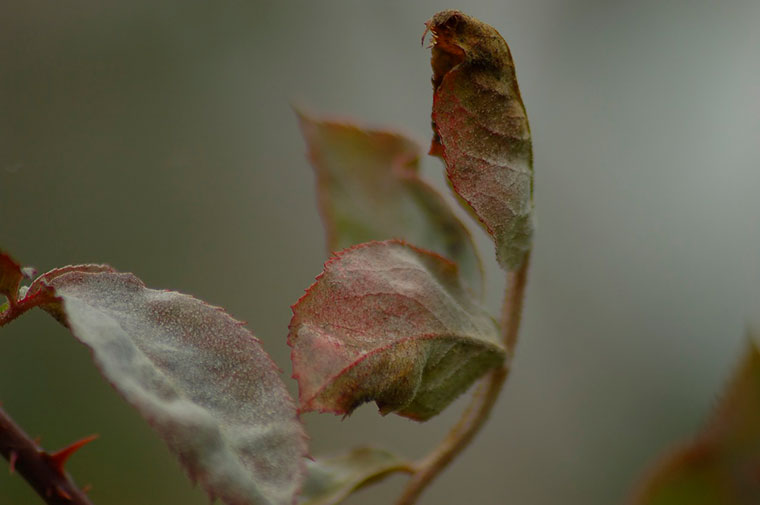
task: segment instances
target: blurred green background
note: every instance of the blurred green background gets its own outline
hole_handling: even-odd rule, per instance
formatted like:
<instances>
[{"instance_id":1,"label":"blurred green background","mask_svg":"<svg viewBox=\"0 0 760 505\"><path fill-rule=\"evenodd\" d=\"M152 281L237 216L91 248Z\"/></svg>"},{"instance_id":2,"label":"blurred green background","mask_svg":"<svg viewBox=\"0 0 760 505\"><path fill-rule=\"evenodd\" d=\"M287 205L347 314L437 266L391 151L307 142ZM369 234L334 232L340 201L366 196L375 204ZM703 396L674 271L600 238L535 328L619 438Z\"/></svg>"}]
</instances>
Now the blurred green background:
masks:
<instances>
[{"instance_id":1,"label":"blurred green background","mask_svg":"<svg viewBox=\"0 0 760 505\"><path fill-rule=\"evenodd\" d=\"M294 391L285 338L292 305L319 272L326 256L310 171L290 103L405 131L427 146L431 97L429 52L419 45L424 21L440 9L456 7L495 26L511 45L534 137L538 227L522 337L513 375L489 423L472 445L425 494L422 504L619 504L652 458L699 426L740 354L748 321L760 319L760 4L757 0L705 1L482 0L455 5L435 1L339 2L68 1L4 0L0 4L0 245L21 261L43 270L70 263L105 262L141 277L149 286L181 290L223 307L250 326L283 369L287 385ZM47 315L33 312L0 331L0 403L31 433L52 449L94 432L102 437L73 458L69 468L80 484L92 483L95 504L204 504L207 497L191 486L160 440L99 376L84 348ZM348 419L310 414L304 417L316 455L370 441L415 457L437 442L458 416L462 402L425 425L392 416L383 419L368 405ZM42 503L0 462L0 505ZM477 239L487 263L489 307L499 307L503 277L495 264L488 239L478 230ZM398 476L349 500L353 504L389 504L405 481ZM427 157L423 170L438 187L446 189L439 162Z\"/></svg>"}]
</instances>

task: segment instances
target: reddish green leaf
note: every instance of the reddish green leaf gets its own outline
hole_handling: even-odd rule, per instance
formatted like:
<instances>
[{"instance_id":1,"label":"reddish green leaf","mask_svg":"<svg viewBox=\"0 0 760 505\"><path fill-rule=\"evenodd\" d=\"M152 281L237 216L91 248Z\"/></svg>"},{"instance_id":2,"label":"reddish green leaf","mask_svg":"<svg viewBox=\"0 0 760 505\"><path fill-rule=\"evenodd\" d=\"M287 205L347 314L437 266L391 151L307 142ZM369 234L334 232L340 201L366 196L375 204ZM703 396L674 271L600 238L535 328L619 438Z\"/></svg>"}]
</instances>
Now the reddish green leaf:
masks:
<instances>
[{"instance_id":1,"label":"reddish green leaf","mask_svg":"<svg viewBox=\"0 0 760 505\"><path fill-rule=\"evenodd\" d=\"M299 112L300 125L309 150L309 156L316 174L319 205L327 233L327 245L331 252L367 241L397 238L436 252L458 263L467 282L479 293L482 287L482 275L480 261L468 230L457 218L440 194L419 177L420 146L399 133L365 129L343 122L315 119Z\"/></svg>"},{"instance_id":2,"label":"reddish green leaf","mask_svg":"<svg viewBox=\"0 0 760 505\"><path fill-rule=\"evenodd\" d=\"M497 258L500 264L508 270L516 269L523 261L531 246L533 227L533 162L530 129L515 75L514 64L507 44L496 30L472 17L452 10L438 13L425 24L432 35L432 59L434 95L432 113L434 135L430 152L443 158L449 178L455 191L468 205L495 241Z\"/></svg>"},{"instance_id":3,"label":"reddish green leaf","mask_svg":"<svg viewBox=\"0 0 760 505\"><path fill-rule=\"evenodd\" d=\"M307 473L302 492L300 505L335 505L343 501L353 492L368 484L376 482L395 472L410 472L411 468L409 464L394 454L383 450L371 448L357 448L346 454L325 458L321 458L307 463Z\"/></svg>"},{"instance_id":4,"label":"reddish green leaf","mask_svg":"<svg viewBox=\"0 0 760 505\"><path fill-rule=\"evenodd\" d=\"M438 255L395 240L362 244L342 251L327 261L323 272L294 307L288 342L292 349L294 376L299 382L300 409L347 414L364 402L375 401L383 414L391 412L418 420L425 420L438 413L486 371L500 365L505 358L505 351L499 342L497 324L461 285L455 264Z\"/></svg>"},{"instance_id":5,"label":"reddish green leaf","mask_svg":"<svg viewBox=\"0 0 760 505\"><path fill-rule=\"evenodd\" d=\"M193 480L200 481L208 493L231 505L284 505L293 503L303 474L303 457L306 451L305 435L297 418L295 407L279 377L279 372L253 335L238 322L219 309L184 294L148 289L134 275L116 273L99 266L82 266L56 270L45 275L29 289L53 289L61 304L53 313L60 316L78 339L91 348L96 363L104 375L129 403L143 415L177 455Z\"/></svg>"},{"instance_id":6,"label":"reddish green leaf","mask_svg":"<svg viewBox=\"0 0 760 505\"><path fill-rule=\"evenodd\" d=\"M666 455L654 468L632 501L631 505L754 505L760 503L760 350L753 341L708 425L690 442Z\"/></svg>"},{"instance_id":7,"label":"reddish green leaf","mask_svg":"<svg viewBox=\"0 0 760 505\"><path fill-rule=\"evenodd\" d=\"M15 261L11 256L4 252L0 251L0 294L5 295L11 305L16 303L21 280L24 276L20 264Z\"/></svg>"},{"instance_id":8,"label":"reddish green leaf","mask_svg":"<svg viewBox=\"0 0 760 505\"><path fill-rule=\"evenodd\" d=\"M113 268L108 265L102 264L84 264L82 265L71 265L54 269L43 274L38 277L32 282L27 291L24 300L30 300L38 298L42 301L36 305L45 310L57 320L66 326L68 325L63 307L51 284L53 280L62 275L74 272L88 273L109 272L116 272Z\"/></svg>"}]
</instances>

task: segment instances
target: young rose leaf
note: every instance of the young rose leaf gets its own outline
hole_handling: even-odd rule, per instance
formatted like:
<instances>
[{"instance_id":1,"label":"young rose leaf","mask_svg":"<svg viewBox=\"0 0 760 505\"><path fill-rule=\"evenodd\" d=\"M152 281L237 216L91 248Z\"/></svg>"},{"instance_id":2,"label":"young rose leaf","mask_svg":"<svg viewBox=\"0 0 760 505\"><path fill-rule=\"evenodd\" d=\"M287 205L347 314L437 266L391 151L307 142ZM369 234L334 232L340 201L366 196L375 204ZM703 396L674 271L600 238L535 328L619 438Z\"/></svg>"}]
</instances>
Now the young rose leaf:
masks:
<instances>
[{"instance_id":1,"label":"young rose leaf","mask_svg":"<svg viewBox=\"0 0 760 505\"><path fill-rule=\"evenodd\" d=\"M449 10L437 14L425 24L432 35L432 59L434 95L432 111L433 138L430 153L442 157L453 189L468 205L495 241L497 259L504 269L513 270L520 266L531 246L533 227L533 161L530 131L515 74L514 64L507 44L494 28L460 12Z\"/></svg>"},{"instance_id":2,"label":"young rose leaf","mask_svg":"<svg viewBox=\"0 0 760 505\"><path fill-rule=\"evenodd\" d=\"M87 273L110 272L116 272L111 266L103 264L83 264L81 265L70 265L54 269L43 274L36 278L30 285L22 302L29 301L34 301L34 304L45 310L63 325L68 327L66 320L66 315L60 300L56 295L55 290L51 284L54 279L65 274L76 272Z\"/></svg>"},{"instance_id":3,"label":"young rose leaf","mask_svg":"<svg viewBox=\"0 0 760 505\"><path fill-rule=\"evenodd\" d=\"M20 284L24 276L20 265L9 255L0 250L0 294L6 296L10 305L15 304L17 300Z\"/></svg>"},{"instance_id":4,"label":"young rose leaf","mask_svg":"<svg viewBox=\"0 0 760 505\"><path fill-rule=\"evenodd\" d=\"M112 272L101 266L83 266L56 270L44 275L30 287L30 292L43 289L54 290L58 303L58 308L47 307L69 327L74 335L91 349L96 363L103 374L124 398L141 413L177 455L193 480L200 481L209 494L231 505L289 505L293 503L302 477L306 442L294 405L279 377L279 372L254 336L238 322L219 309L184 294L149 289L133 275Z\"/></svg>"},{"instance_id":5,"label":"young rose leaf","mask_svg":"<svg viewBox=\"0 0 760 505\"><path fill-rule=\"evenodd\" d=\"M630 503L634 505L752 505L760 503L760 348L752 341L739 368L707 426L689 443L666 455L656 466Z\"/></svg>"},{"instance_id":6,"label":"young rose leaf","mask_svg":"<svg viewBox=\"0 0 760 505\"><path fill-rule=\"evenodd\" d=\"M298 381L300 410L348 414L364 402L375 401L383 414L391 412L417 420L425 420L437 414L489 369L499 366L507 355L499 342L497 324L460 283L455 264L440 256L396 240L362 244L337 253L325 265L323 273L294 306L288 342L291 347L294 376Z\"/></svg>"},{"instance_id":7,"label":"young rose leaf","mask_svg":"<svg viewBox=\"0 0 760 505\"><path fill-rule=\"evenodd\" d=\"M439 193L419 177L420 148L415 142L398 133L363 129L347 123L315 119L299 112L300 125L309 150L309 157L316 173L318 200L327 232L328 249L335 251L367 241L398 238L438 253L458 263L463 275L477 293L482 289L482 274L480 261L468 230L457 218Z\"/></svg>"},{"instance_id":8,"label":"young rose leaf","mask_svg":"<svg viewBox=\"0 0 760 505\"><path fill-rule=\"evenodd\" d=\"M307 462L307 473L302 491L300 505L335 505L341 502L352 493L368 484L373 483L395 472L403 472L408 473L412 470L409 464L394 454L383 450L371 448L357 448L346 454Z\"/></svg>"}]
</instances>

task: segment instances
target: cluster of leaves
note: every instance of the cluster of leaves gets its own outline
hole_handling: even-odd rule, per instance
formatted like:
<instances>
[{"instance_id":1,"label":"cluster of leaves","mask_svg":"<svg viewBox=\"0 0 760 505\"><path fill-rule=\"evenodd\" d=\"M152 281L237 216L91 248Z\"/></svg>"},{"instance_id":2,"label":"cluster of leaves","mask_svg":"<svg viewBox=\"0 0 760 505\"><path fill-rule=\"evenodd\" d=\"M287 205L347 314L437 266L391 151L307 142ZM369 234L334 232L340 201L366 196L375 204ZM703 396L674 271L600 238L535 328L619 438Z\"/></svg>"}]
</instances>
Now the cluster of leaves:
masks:
<instances>
[{"instance_id":1,"label":"cluster of leaves","mask_svg":"<svg viewBox=\"0 0 760 505\"><path fill-rule=\"evenodd\" d=\"M316 174L320 205L332 254L314 283L294 306L288 338L299 395L298 405L289 396L277 369L252 333L222 310L180 293L148 289L138 278L105 265L78 265L52 270L21 286L28 273L6 253L0 253L0 291L8 300L0 310L0 326L36 306L46 310L91 349L96 366L126 401L138 410L175 453L191 477L211 495L231 505L292 504L300 492L302 504L335 504L365 482L395 471L414 473L413 465L382 450L364 448L326 460L308 461L307 438L298 415L312 410L347 415L364 402L375 401L383 415L391 412L423 422L438 413L488 371L503 366L508 354L499 326L481 305L483 282L481 263L469 232L441 195L418 175L419 146L397 133L375 131L298 114ZM525 264L532 232L532 158L529 130L507 45L493 28L453 10L432 17L425 31L432 33L434 101L432 153L443 157L453 189L494 239L498 261L510 272Z\"/></svg>"},{"instance_id":2,"label":"cluster of leaves","mask_svg":"<svg viewBox=\"0 0 760 505\"><path fill-rule=\"evenodd\" d=\"M374 401L382 414L394 413L422 422L437 414L485 374L493 370L497 394L519 318L519 303L502 328L482 306L483 278L481 263L469 232L444 199L419 174L420 147L401 134L368 129L298 113L316 176L319 201L330 250L340 250L328 259L321 274L294 306L287 340L299 389L298 403L291 399L276 367L252 333L221 309L180 293L150 289L132 274L120 273L105 265L77 265L52 270L21 286L33 273L0 251L0 293L8 299L0 309L0 327L36 306L48 312L91 349L96 366L125 400L139 411L178 457L192 479L229 505L286 505L300 498L302 505L334 505L361 486L393 472L421 474L419 467L381 449L358 448L345 455L310 460L299 413L315 411L347 415L364 402ZM533 164L530 131L508 46L495 29L456 11L444 11L426 23L432 36L433 136L430 153L443 159L452 190L493 239L498 263L512 275L526 270L533 229ZM693 442L668 456L633 500L635 505L760 503L760 353L754 344L710 424ZM13 463L18 454L3 450Z\"/></svg>"}]
</instances>

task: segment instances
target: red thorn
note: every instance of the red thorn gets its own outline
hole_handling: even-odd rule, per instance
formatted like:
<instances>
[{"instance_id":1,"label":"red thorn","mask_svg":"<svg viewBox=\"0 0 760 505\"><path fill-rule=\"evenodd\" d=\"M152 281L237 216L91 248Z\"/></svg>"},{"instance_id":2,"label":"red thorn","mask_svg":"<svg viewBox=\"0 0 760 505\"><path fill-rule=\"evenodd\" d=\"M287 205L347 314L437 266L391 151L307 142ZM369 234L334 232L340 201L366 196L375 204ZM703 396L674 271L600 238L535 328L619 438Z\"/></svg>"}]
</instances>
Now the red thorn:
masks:
<instances>
[{"instance_id":1,"label":"red thorn","mask_svg":"<svg viewBox=\"0 0 760 505\"><path fill-rule=\"evenodd\" d=\"M38 436L34 438L33 441L35 445L39 446L41 442L41 438L42 437Z\"/></svg>"},{"instance_id":2,"label":"red thorn","mask_svg":"<svg viewBox=\"0 0 760 505\"><path fill-rule=\"evenodd\" d=\"M59 474L64 475L64 467L69 458L80 448L98 438L98 434L94 434L76 441L68 446L61 449L51 454L46 455Z\"/></svg>"},{"instance_id":3,"label":"red thorn","mask_svg":"<svg viewBox=\"0 0 760 505\"><path fill-rule=\"evenodd\" d=\"M92 484L88 483L81 488L81 491L85 494L86 494L93 488Z\"/></svg>"},{"instance_id":4,"label":"red thorn","mask_svg":"<svg viewBox=\"0 0 760 505\"><path fill-rule=\"evenodd\" d=\"M69 501L73 500L72 499L71 495L62 488L59 486L55 486L55 490L59 497L61 497Z\"/></svg>"},{"instance_id":5,"label":"red thorn","mask_svg":"<svg viewBox=\"0 0 760 505\"><path fill-rule=\"evenodd\" d=\"M10 451L9 458L9 474L14 474L15 470L15 465L18 457L18 453L15 451Z\"/></svg>"}]
</instances>

